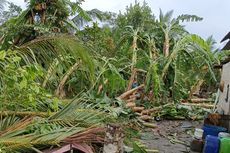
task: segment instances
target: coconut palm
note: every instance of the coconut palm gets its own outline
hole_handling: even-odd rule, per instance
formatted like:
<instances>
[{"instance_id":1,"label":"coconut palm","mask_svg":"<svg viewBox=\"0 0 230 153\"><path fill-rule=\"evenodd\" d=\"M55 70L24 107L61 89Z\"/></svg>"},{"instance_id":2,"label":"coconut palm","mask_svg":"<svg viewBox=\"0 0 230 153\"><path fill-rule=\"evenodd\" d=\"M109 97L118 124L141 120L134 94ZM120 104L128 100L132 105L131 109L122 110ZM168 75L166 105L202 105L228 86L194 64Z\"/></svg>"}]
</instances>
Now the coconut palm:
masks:
<instances>
[{"instance_id":1,"label":"coconut palm","mask_svg":"<svg viewBox=\"0 0 230 153\"><path fill-rule=\"evenodd\" d=\"M84 46L76 37L72 36L65 35L61 35L57 37L45 37L33 40L19 47L18 50L21 53L26 55L30 60L35 55L36 61L45 68L43 69L48 72L44 79L43 84L46 82L44 86L48 88L47 83L52 86L50 86L51 92L56 91L56 95L61 98L65 97L65 92L64 88L67 81L70 79L71 75L77 71L82 73L78 73L81 77L88 81L88 85L89 84L93 83L94 78L95 70L94 62L92 58L89 54L89 49ZM60 65L63 70L59 72L58 69ZM51 77L55 77L55 82L52 82ZM87 86L81 87L79 83L79 85L81 89L85 89ZM52 85L57 84L56 87ZM60 77L55 76L58 74ZM85 76L82 74L87 74ZM76 69L79 68L79 70Z\"/></svg>"},{"instance_id":2,"label":"coconut palm","mask_svg":"<svg viewBox=\"0 0 230 153\"><path fill-rule=\"evenodd\" d=\"M116 14L111 12L103 12L97 9L91 9L93 10L85 11L87 13L88 17L86 18L80 14L80 13L75 16L72 20L76 26L80 28L84 28L85 25L88 25L92 23L90 22L95 22L99 21L101 24L109 22L112 24L110 21L113 20Z\"/></svg>"},{"instance_id":3,"label":"coconut palm","mask_svg":"<svg viewBox=\"0 0 230 153\"><path fill-rule=\"evenodd\" d=\"M95 105L87 105L85 100L88 100L82 97L78 97L73 100L59 112L51 114L48 118L35 116L31 116L32 112L23 113L25 116L16 116L20 113L14 112L12 116L7 113L9 112L1 112L0 126L1 131L0 134L0 149L5 152L40 152L46 148L49 148L49 146L55 146L60 145L63 143L67 143L67 144L87 142L89 143L94 142L102 143L104 135L104 131L102 125L106 120L110 120L113 118L102 110L94 110ZM26 117L28 114L31 117Z\"/></svg>"},{"instance_id":4,"label":"coconut palm","mask_svg":"<svg viewBox=\"0 0 230 153\"><path fill-rule=\"evenodd\" d=\"M63 97L65 92L64 88L66 83L69 79L69 77L75 75L74 72L84 72L81 74L90 74L88 75L84 75L85 80L90 80L92 83L94 72L94 66L93 61L89 55L86 47L83 46L80 41L73 36L69 36L67 32L69 32L69 28L75 26L68 18L69 16L77 13L84 18L89 18L85 11L80 7L81 1L72 2L68 0L62 1L63 0L51 1L38 1L32 0L28 2L28 8L20 14L17 18L13 18L7 21L2 27L3 32L2 45L2 49L6 49L15 47L16 46L20 46L17 50L27 55L29 60L34 59L43 67L45 71L49 69L53 62L58 60L59 64L55 68L61 64L63 71L60 73L56 71L52 71L52 74L48 73L43 85L47 87L47 83L52 85L57 84L55 87L50 88L52 93L56 89L56 95ZM49 78L55 76L55 73L58 73L58 76L53 84L49 82ZM82 64L77 71L76 68L72 69L74 64L79 62L80 60ZM68 69L72 71L66 74L65 73ZM63 35L64 32L67 35ZM33 55L36 58L32 58Z\"/></svg>"},{"instance_id":5,"label":"coconut palm","mask_svg":"<svg viewBox=\"0 0 230 153\"><path fill-rule=\"evenodd\" d=\"M3 26L5 38L3 40L3 49L7 49L12 46L8 43L13 41L13 45L19 46L29 41L34 39L39 36L46 35L61 33L71 33L73 29L77 29L76 25L68 17L77 13L83 18L89 19L90 18L84 10L80 6L82 1L73 2L69 0L63 0L51 1L41 0L43 1L29 0L28 3L27 8L16 18L11 19L6 22Z\"/></svg>"}]
</instances>

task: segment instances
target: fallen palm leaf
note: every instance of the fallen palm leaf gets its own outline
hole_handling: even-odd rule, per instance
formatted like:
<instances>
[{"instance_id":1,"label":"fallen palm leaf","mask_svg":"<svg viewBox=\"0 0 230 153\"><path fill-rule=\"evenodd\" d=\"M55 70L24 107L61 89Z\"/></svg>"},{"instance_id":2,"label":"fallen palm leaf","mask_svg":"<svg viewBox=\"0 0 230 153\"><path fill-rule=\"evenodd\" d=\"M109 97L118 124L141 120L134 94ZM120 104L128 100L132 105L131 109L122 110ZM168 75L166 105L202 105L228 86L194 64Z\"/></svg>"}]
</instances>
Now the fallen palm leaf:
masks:
<instances>
[{"instance_id":1,"label":"fallen palm leaf","mask_svg":"<svg viewBox=\"0 0 230 153\"><path fill-rule=\"evenodd\" d=\"M1 110L0 115L4 116L8 116L12 115L24 117L27 116L33 116L48 117L50 116L55 113L41 112L31 112L27 111L23 112L13 111L2 111Z\"/></svg>"}]
</instances>

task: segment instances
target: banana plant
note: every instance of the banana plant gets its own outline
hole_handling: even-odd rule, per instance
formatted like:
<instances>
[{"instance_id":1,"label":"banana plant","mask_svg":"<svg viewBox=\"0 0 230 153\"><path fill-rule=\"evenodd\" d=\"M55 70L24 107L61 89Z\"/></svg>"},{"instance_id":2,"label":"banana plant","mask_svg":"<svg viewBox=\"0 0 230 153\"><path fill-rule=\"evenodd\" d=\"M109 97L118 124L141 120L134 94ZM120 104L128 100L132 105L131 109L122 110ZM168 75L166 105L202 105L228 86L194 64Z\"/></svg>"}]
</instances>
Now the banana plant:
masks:
<instances>
[{"instance_id":1,"label":"banana plant","mask_svg":"<svg viewBox=\"0 0 230 153\"><path fill-rule=\"evenodd\" d=\"M139 28L135 29L131 26L126 26L126 30L123 34L122 39L121 37L121 42L125 40L130 39L131 41L131 48L130 46L132 53L132 58L131 71L132 73L136 65L137 61L138 44L138 40L142 38L140 37L139 33L141 32L141 28L137 27Z\"/></svg>"},{"instance_id":2,"label":"banana plant","mask_svg":"<svg viewBox=\"0 0 230 153\"><path fill-rule=\"evenodd\" d=\"M170 53L170 42L173 38L174 41L177 41L182 36L186 33L187 33L183 26L179 25L180 21L200 21L203 19L199 17L194 15L181 15L176 18L173 18L173 11L166 12L165 14L163 13L161 9L160 10L159 19L157 20L156 21L159 28L163 33L164 42L163 45L163 53L165 57L168 57Z\"/></svg>"},{"instance_id":3,"label":"banana plant","mask_svg":"<svg viewBox=\"0 0 230 153\"><path fill-rule=\"evenodd\" d=\"M171 54L170 55L167 60L162 71L161 72L161 79L163 80L169 77L173 77L173 85L170 87L182 88L180 87L186 86L186 83L188 83L198 79L204 79L205 74L209 74L214 81L216 81L216 77L212 66L213 60L212 62L213 56L213 55L208 45L205 40L204 40L198 36L193 34L194 35L187 35L185 36L175 44ZM201 69L204 66L208 67L205 71ZM173 74L171 71L169 74L169 69L173 69ZM172 89L175 93L179 90ZM194 84L190 85L192 84L189 85L190 87ZM189 87L186 89L190 89Z\"/></svg>"}]
</instances>

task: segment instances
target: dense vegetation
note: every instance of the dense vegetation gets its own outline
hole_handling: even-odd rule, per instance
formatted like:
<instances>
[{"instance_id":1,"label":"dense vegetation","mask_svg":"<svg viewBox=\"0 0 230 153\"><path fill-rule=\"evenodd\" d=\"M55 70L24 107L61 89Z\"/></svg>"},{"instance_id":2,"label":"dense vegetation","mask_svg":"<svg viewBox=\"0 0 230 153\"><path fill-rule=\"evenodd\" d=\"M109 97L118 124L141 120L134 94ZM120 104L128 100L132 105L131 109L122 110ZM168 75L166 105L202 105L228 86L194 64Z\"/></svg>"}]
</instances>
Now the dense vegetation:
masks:
<instances>
[{"instance_id":1,"label":"dense vegetation","mask_svg":"<svg viewBox=\"0 0 230 153\"><path fill-rule=\"evenodd\" d=\"M159 17L153 14L150 7L145 3L141 4L137 2L127 7L126 12L117 14L110 12L103 12L96 9L89 11L84 11L81 7L82 0L74 2L67 0L30 0L25 11L9 2L9 9L0 12L0 92L1 115L0 122L0 149L4 152L38 152L52 145L56 145L62 142L66 143L87 141L100 142L99 138L93 141L96 127L103 127L104 123L126 120L132 121L133 115L130 110L124 107L124 102L115 98L134 87L144 84L144 89L138 103L146 108L152 108L169 103L178 103L182 100L188 100L197 85L202 86L209 90L215 88L219 77L219 71L213 69L213 65L218 63L227 55L228 51L220 51L214 48L215 42L211 36L206 40L194 34L189 33L183 26L183 22L198 22L203 19L195 15L184 14L173 18L173 11L164 13L160 10ZM6 1L0 0L0 10L7 5ZM71 21L70 16L75 16ZM81 133L85 134L84 138Z\"/></svg>"}]
</instances>

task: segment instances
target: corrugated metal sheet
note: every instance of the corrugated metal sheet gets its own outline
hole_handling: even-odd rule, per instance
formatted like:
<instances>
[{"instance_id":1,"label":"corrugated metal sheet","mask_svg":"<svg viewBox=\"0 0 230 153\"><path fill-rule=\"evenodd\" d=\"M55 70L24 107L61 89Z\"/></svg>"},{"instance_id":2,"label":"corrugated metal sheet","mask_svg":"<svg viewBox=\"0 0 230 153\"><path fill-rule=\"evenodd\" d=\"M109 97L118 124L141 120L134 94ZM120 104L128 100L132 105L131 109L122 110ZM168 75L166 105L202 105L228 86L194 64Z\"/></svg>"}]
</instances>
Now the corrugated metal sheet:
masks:
<instances>
[{"instance_id":1,"label":"corrugated metal sheet","mask_svg":"<svg viewBox=\"0 0 230 153\"><path fill-rule=\"evenodd\" d=\"M227 44L221 49L224 50L230 50L230 31L221 41L221 43L227 40L228 40Z\"/></svg>"}]
</instances>

